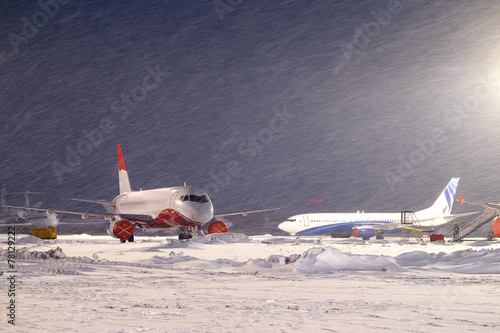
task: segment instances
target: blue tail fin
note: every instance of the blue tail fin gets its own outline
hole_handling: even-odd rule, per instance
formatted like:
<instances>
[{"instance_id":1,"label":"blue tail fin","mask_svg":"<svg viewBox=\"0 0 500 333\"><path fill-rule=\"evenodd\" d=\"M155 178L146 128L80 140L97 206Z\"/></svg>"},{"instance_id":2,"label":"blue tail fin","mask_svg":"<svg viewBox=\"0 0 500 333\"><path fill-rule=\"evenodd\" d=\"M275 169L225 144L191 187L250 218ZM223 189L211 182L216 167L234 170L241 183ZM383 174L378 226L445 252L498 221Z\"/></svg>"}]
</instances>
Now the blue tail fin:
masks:
<instances>
[{"instance_id":1,"label":"blue tail fin","mask_svg":"<svg viewBox=\"0 0 500 333\"><path fill-rule=\"evenodd\" d=\"M432 206L425 210L425 211L430 213L436 216L445 216L450 215L453 205L455 196L457 191L458 183L460 178L456 177L451 179L451 180L437 199Z\"/></svg>"}]
</instances>

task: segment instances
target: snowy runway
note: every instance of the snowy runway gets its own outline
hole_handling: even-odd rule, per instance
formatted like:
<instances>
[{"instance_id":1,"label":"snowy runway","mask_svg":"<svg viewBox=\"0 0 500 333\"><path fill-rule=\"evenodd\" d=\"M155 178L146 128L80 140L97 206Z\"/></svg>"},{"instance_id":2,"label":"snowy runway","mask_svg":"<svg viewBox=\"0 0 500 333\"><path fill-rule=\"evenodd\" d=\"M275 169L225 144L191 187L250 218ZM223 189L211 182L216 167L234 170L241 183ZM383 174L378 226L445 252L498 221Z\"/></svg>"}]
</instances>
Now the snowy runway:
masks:
<instances>
[{"instance_id":1,"label":"snowy runway","mask_svg":"<svg viewBox=\"0 0 500 333\"><path fill-rule=\"evenodd\" d=\"M495 332L499 329L500 297L498 290L500 279L500 244L483 242L454 244L399 244L397 239L365 243L352 239L343 240L324 238L319 243L316 238L300 239L268 236L248 237L237 233L213 238L200 238L184 243L163 237L137 237L137 242L122 244L106 236L62 236L56 241L39 242L29 237L18 240L16 247L28 259L17 259L16 326L8 325L5 314L0 325L13 332L309 332L317 331L334 332L380 331L395 330L399 332ZM31 259L30 253L45 251L61 247L66 259ZM5 241L1 238L2 260L0 268L6 272ZM7 304L6 292L2 292L1 304ZM2 278L2 290L7 287Z\"/></svg>"}]
</instances>

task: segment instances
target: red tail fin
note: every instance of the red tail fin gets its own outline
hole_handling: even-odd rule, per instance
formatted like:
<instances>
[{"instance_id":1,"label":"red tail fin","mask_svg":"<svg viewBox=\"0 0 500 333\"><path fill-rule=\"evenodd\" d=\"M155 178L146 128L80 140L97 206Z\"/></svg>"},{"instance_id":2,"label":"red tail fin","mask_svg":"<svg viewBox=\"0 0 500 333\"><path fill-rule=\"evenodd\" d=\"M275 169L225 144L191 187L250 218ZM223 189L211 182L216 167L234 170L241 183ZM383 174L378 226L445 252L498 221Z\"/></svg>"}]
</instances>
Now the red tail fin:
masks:
<instances>
[{"instance_id":1,"label":"red tail fin","mask_svg":"<svg viewBox=\"0 0 500 333\"><path fill-rule=\"evenodd\" d=\"M126 192L132 192L131 187L125 162L122 150L121 145L117 145L118 157L118 162L119 184L120 194Z\"/></svg>"},{"instance_id":2,"label":"red tail fin","mask_svg":"<svg viewBox=\"0 0 500 333\"><path fill-rule=\"evenodd\" d=\"M123 154L121 145L117 145L118 155L118 165L119 171L123 170L127 171L126 166Z\"/></svg>"},{"instance_id":3,"label":"red tail fin","mask_svg":"<svg viewBox=\"0 0 500 333\"><path fill-rule=\"evenodd\" d=\"M464 196L464 194L457 199L461 204L463 204Z\"/></svg>"}]
</instances>

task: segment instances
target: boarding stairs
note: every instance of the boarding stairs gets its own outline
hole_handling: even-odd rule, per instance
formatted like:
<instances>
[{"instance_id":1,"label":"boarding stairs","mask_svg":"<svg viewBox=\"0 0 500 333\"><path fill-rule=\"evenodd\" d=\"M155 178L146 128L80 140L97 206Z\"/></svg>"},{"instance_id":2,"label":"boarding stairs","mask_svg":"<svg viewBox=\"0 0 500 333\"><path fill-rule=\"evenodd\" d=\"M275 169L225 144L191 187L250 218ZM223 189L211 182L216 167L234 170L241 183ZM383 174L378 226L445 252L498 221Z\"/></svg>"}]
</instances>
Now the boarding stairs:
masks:
<instances>
[{"instance_id":1,"label":"boarding stairs","mask_svg":"<svg viewBox=\"0 0 500 333\"><path fill-rule=\"evenodd\" d=\"M401 242L409 242L410 234L414 234L416 239L422 238L420 233L418 231L420 227L420 224L414 212L415 211L401 211L401 225L402 229Z\"/></svg>"},{"instance_id":2,"label":"boarding stairs","mask_svg":"<svg viewBox=\"0 0 500 333\"><path fill-rule=\"evenodd\" d=\"M450 241L455 242L459 242L461 241L486 224L494 221L498 216L498 212L494 209L486 207L485 211L481 214L472 220L458 225L459 228L455 234L453 239Z\"/></svg>"}]
</instances>

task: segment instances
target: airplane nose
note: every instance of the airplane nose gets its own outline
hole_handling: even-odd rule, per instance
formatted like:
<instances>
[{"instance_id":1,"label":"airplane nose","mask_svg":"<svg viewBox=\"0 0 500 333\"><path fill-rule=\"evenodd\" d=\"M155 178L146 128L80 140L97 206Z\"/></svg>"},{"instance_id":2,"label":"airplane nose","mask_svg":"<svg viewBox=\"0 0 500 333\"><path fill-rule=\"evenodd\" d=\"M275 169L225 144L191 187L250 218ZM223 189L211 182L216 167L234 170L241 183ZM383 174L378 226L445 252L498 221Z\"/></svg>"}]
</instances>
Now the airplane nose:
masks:
<instances>
[{"instance_id":1,"label":"airplane nose","mask_svg":"<svg viewBox=\"0 0 500 333\"><path fill-rule=\"evenodd\" d=\"M210 221L213 217L213 210L207 209L203 209L205 210L201 211L198 217L198 221L199 221L202 223L206 223Z\"/></svg>"},{"instance_id":2,"label":"airplane nose","mask_svg":"<svg viewBox=\"0 0 500 333\"><path fill-rule=\"evenodd\" d=\"M279 229L285 231L285 232L289 232L288 226L288 222L284 221L285 222L280 223L278 226Z\"/></svg>"},{"instance_id":3,"label":"airplane nose","mask_svg":"<svg viewBox=\"0 0 500 333\"><path fill-rule=\"evenodd\" d=\"M210 205L204 205L200 208L199 205L193 205L193 207L190 207L189 212L187 216L193 220L199 223L203 224L209 222L213 217L213 207Z\"/></svg>"}]
</instances>

